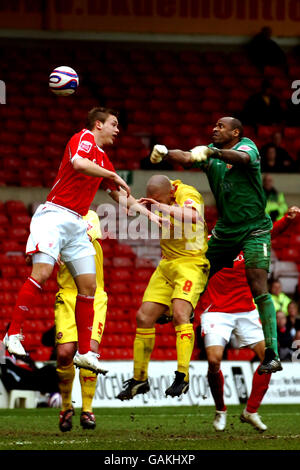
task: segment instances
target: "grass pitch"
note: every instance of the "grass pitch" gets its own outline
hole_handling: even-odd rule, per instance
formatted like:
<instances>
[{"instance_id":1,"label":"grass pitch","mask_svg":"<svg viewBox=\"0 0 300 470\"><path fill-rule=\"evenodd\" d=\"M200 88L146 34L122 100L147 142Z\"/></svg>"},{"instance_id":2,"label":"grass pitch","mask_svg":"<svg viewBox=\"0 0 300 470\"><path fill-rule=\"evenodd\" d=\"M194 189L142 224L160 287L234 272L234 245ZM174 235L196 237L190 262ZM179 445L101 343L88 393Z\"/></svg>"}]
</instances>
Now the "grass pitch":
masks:
<instances>
[{"instance_id":1,"label":"grass pitch","mask_svg":"<svg viewBox=\"0 0 300 470\"><path fill-rule=\"evenodd\" d=\"M73 421L73 428L71 432L63 433L58 430L58 410L50 408L0 410L0 450L65 450L120 450L175 450L293 450L300 450L300 407L296 405L261 405L260 412L263 420L268 427L267 431L261 434L248 424L241 423L239 419L243 406L228 406L228 417L226 431L217 434L212 426L214 415L214 407L208 406L141 408L98 408L94 410L97 422L97 427L94 431L82 430L79 423L80 409L75 410Z\"/></svg>"}]
</instances>

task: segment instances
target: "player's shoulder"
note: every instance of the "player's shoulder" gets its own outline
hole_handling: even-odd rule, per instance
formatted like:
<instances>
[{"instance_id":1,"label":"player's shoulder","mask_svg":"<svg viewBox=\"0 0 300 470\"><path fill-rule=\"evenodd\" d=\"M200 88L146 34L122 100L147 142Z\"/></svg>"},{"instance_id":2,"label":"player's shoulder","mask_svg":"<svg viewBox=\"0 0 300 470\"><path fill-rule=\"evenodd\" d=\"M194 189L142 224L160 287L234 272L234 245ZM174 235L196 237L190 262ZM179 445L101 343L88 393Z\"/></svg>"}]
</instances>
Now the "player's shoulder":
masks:
<instances>
[{"instance_id":1,"label":"player's shoulder","mask_svg":"<svg viewBox=\"0 0 300 470\"><path fill-rule=\"evenodd\" d=\"M92 132L86 129L83 129L78 132L74 134L73 135L70 139L70 144L74 144L78 146L78 145L83 143L83 146L86 145L86 149L90 148L89 149L89 150L95 145L95 141L94 136Z\"/></svg>"},{"instance_id":2,"label":"player's shoulder","mask_svg":"<svg viewBox=\"0 0 300 470\"><path fill-rule=\"evenodd\" d=\"M171 181L176 190L175 196L179 198L183 198L187 197L191 199L191 198L197 200L197 201L202 200L202 197L198 190L193 186L192 185L188 185L184 183L180 180L173 180L175 181Z\"/></svg>"},{"instance_id":3,"label":"player's shoulder","mask_svg":"<svg viewBox=\"0 0 300 470\"><path fill-rule=\"evenodd\" d=\"M258 154L258 149L254 141L249 138L245 137L242 137L239 142L235 145L234 149L237 150L249 151L252 150L256 151Z\"/></svg>"}]
</instances>

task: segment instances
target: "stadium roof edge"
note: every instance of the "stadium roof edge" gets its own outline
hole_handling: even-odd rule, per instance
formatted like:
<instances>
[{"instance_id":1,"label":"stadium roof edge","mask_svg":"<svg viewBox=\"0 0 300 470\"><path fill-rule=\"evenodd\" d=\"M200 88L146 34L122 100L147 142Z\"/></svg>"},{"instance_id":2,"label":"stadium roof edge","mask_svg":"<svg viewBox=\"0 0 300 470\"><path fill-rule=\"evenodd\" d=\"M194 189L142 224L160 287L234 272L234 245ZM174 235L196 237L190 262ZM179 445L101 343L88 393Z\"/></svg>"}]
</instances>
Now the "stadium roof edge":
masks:
<instances>
[{"instance_id":1,"label":"stadium roof edge","mask_svg":"<svg viewBox=\"0 0 300 470\"><path fill-rule=\"evenodd\" d=\"M167 43L180 44L198 44L225 45L241 45L249 41L250 37L246 36L209 35L190 34L159 34L151 33L147 34L135 33L97 32L65 31L48 31L28 30L2 29L0 32L0 38L29 39L64 40L97 41L120 42L124 41L129 42ZM299 44L299 39L295 37L277 37L273 39L281 46L291 47Z\"/></svg>"}]
</instances>

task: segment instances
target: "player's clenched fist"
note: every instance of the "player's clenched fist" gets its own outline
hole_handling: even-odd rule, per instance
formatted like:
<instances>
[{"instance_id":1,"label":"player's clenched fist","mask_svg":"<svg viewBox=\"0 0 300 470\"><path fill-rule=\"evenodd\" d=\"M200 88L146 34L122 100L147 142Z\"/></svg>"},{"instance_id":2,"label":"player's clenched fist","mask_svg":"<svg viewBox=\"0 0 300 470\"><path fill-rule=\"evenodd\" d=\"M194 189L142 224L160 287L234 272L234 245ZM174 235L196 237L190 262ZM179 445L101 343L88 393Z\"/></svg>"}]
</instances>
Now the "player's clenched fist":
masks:
<instances>
[{"instance_id":1,"label":"player's clenched fist","mask_svg":"<svg viewBox=\"0 0 300 470\"><path fill-rule=\"evenodd\" d=\"M210 148L206 146L195 146L191 151L191 160L197 162L199 162L207 160L208 157L214 153L214 151Z\"/></svg>"},{"instance_id":2,"label":"player's clenched fist","mask_svg":"<svg viewBox=\"0 0 300 470\"><path fill-rule=\"evenodd\" d=\"M150 156L150 160L153 164L157 164L161 162L167 156L168 152L167 146L163 145L156 144L154 147Z\"/></svg>"},{"instance_id":3,"label":"player's clenched fist","mask_svg":"<svg viewBox=\"0 0 300 470\"><path fill-rule=\"evenodd\" d=\"M191 151L191 161L193 162L197 162L206 161L209 156L211 156L216 158L220 158L221 156L221 152L218 148L214 147L200 146L195 146Z\"/></svg>"}]
</instances>

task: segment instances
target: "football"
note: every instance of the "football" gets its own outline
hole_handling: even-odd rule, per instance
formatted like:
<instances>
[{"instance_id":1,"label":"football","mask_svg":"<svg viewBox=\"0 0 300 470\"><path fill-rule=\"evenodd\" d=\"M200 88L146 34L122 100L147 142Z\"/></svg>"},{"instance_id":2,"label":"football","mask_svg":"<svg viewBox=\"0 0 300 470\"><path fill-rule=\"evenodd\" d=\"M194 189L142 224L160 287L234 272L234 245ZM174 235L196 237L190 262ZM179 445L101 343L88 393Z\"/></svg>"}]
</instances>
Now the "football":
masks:
<instances>
[{"instance_id":1,"label":"football","mask_svg":"<svg viewBox=\"0 0 300 470\"><path fill-rule=\"evenodd\" d=\"M51 91L57 95L63 96L67 96L73 94L76 90L79 84L79 79L77 74L75 70L70 67L66 66L61 66L55 68L51 73L49 77L49 86Z\"/></svg>"},{"instance_id":2,"label":"football","mask_svg":"<svg viewBox=\"0 0 300 470\"><path fill-rule=\"evenodd\" d=\"M50 395L48 399L48 407L55 408L60 408L62 404L62 398L60 394L61 393L56 392L51 394Z\"/></svg>"}]
</instances>

